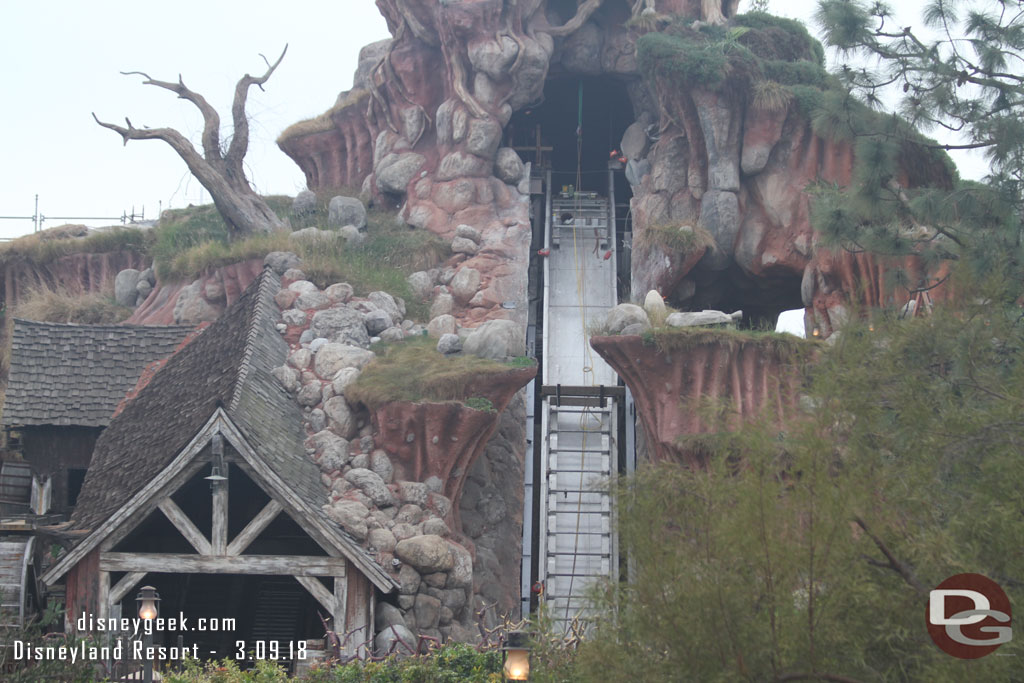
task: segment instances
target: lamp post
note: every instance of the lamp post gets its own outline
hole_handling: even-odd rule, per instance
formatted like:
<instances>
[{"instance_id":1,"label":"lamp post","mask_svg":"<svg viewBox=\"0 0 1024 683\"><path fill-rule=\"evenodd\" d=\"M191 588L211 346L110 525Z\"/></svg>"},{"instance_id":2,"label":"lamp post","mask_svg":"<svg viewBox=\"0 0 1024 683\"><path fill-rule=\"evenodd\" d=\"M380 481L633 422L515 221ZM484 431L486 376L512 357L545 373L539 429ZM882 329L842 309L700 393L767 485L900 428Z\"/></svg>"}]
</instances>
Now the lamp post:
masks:
<instances>
[{"instance_id":1,"label":"lamp post","mask_svg":"<svg viewBox=\"0 0 1024 683\"><path fill-rule=\"evenodd\" d=\"M505 643L502 648L504 655L503 675L506 681L528 681L530 672L530 657L529 634L525 631L509 631Z\"/></svg>"},{"instance_id":2,"label":"lamp post","mask_svg":"<svg viewBox=\"0 0 1024 683\"><path fill-rule=\"evenodd\" d=\"M158 604L161 598L153 586L143 586L136 599L139 606L138 613L140 619L152 621L156 618L159 612ZM144 660L143 669L143 682L148 683L153 683L153 664L152 659L148 657L148 653L153 644L152 623L149 628L144 628L143 649L147 655Z\"/></svg>"}]
</instances>

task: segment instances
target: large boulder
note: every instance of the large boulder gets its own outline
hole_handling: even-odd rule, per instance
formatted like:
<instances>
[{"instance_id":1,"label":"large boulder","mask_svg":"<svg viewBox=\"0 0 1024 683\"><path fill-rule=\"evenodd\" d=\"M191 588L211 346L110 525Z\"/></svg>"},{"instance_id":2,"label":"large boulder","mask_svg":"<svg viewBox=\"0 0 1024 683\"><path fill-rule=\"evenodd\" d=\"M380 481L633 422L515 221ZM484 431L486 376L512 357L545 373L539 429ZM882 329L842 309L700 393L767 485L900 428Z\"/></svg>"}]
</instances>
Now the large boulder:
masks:
<instances>
[{"instance_id":1,"label":"large boulder","mask_svg":"<svg viewBox=\"0 0 1024 683\"><path fill-rule=\"evenodd\" d=\"M329 227L339 228L346 225L353 225L358 228L366 227L366 209L362 202L357 198L342 196L336 196L331 199L329 204L328 223Z\"/></svg>"},{"instance_id":2,"label":"large boulder","mask_svg":"<svg viewBox=\"0 0 1024 683\"><path fill-rule=\"evenodd\" d=\"M315 193L309 190L303 190L298 193L293 200L292 205L292 217L301 218L312 216L317 212L317 198Z\"/></svg>"},{"instance_id":3,"label":"large boulder","mask_svg":"<svg viewBox=\"0 0 1024 683\"><path fill-rule=\"evenodd\" d=\"M386 292L380 291L373 291L366 296L368 300L379 309L385 311L390 317L394 324L400 324L404 317L404 304L400 304L395 298Z\"/></svg>"},{"instance_id":4,"label":"large boulder","mask_svg":"<svg viewBox=\"0 0 1024 683\"><path fill-rule=\"evenodd\" d=\"M494 168L495 175L504 182L510 184L516 184L522 178L525 168L523 163L517 152L513 149L507 147L499 149L496 158Z\"/></svg>"},{"instance_id":5,"label":"large boulder","mask_svg":"<svg viewBox=\"0 0 1024 683\"><path fill-rule=\"evenodd\" d=\"M360 540L366 539L368 532L366 519L369 514L369 509L359 501L345 500L340 500L332 504L323 506L326 513L330 518L355 537Z\"/></svg>"},{"instance_id":6,"label":"large boulder","mask_svg":"<svg viewBox=\"0 0 1024 683\"><path fill-rule=\"evenodd\" d=\"M666 324L671 327L705 326L710 325L735 325L742 320L742 311L737 311L731 314L712 310L704 310L699 312L678 312L667 315Z\"/></svg>"},{"instance_id":7,"label":"large boulder","mask_svg":"<svg viewBox=\"0 0 1024 683\"><path fill-rule=\"evenodd\" d=\"M433 289L434 281L433 277L427 271L419 271L408 276L407 281L412 291L419 299L424 300L430 297Z\"/></svg>"},{"instance_id":8,"label":"large boulder","mask_svg":"<svg viewBox=\"0 0 1024 683\"><path fill-rule=\"evenodd\" d=\"M410 181L417 175L426 160L422 155L415 153L405 153L403 154L392 154L382 159L376 170L377 187L382 192L397 194L404 194Z\"/></svg>"},{"instance_id":9,"label":"large boulder","mask_svg":"<svg viewBox=\"0 0 1024 683\"><path fill-rule=\"evenodd\" d=\"M524 356L526 350L524 332L521 326L511 320L492 320L484 323L475 329L468 335L463 343L463 349L465 353L495 360L505 360L510 357Z\"/></svg>"},{"instance_id":10,"label":"large boulder","mask_svg":"<svg viewBox=\"0 0 1024 683\"><path fill-rule=\"evenodd\" d=\"M329 421L330 429L346 439L351 439L357 434L358 428L357 422L355 417L345 398L340 396L334 396L324 402L323 409Z\"/></svg>"},{"instance_id":11,"label":"large boulder","mask_svg":"<svg viewBox=\"0 0 1024 683\"><path fill-rule=\"evenodd\" d=\"M374 640L375 655L382 656L393 654L400 657L416 654L418 640L405 624L393 624L379 631Z\"/></svg>"},{"instance_id":12,"label":"large boulder","mask_svg":"<svg viewBox=\"0 0 1024 683\"><path fill-rule=\"evenodd\" d=\"M264 264L272 269L277 275L281 276L288 270L299 267L302 262L301 258L293 252L287 251L275 251L267 254L264 260Z\"/></svg>"},{"instance_id":13,"label":"large boulder","mask_svg":"<svg viewBox=\"0 0 1024 683\"><path fill-rule=\"evenodd\" d=\"M394 505L397 501L380 475L370 469L360 468L354 468L345 474L345 479L363 492L377 507L386 507Z\"/></svg>"},{"instance_id":14,"label":"large boulder","mask_svg":"<svg viewBox=\"0 0 1024 683\"><path fill-rule=\"evenodd\" d=\"M362 313L343 306L319 311L313 315L310 329L314 337L323 337L335 342L365 347L369 345L369 336Z\"/></svg>"},{"instance_id":15,"label":"large boulder","mask_svg":"<svg viewBox=\"0 0 1024 683\"><path fill-rule=\"evenodd\" d=\"M339 470L350 461L349 444L348 440L327 429L323 429L311 437L313 444L325 469L329 471Z\"/></svg>"},{"instance_id":16,"label":"large boulder","mask_svg":"<svg viewBox=\"0 0 1024 683\"><path fill-rule=\"evenodd\" d=\"M431 573L451 570L454 566L454 559L450 551L448 542L442 537L435 535L422 535L402 540L398 542L395 548L395 555L402 561L410 565L422 573Z\"/></svg>"},{"instance_id":17,"label":"large boulder","mask_svg":"<svg viewBox=\"0 0 1024 683\"><path fill-rule=\"evenodd\" d=\"M377 309L364 315L364 321L367 330L370 335L376 336L393 325L392 320L390 315L385 311L381 309Z\"/></svg>"},{"instance_id":18,"label":"large boulder","mask_svg":"<svg viewBox=\"0 0 1024 683\"><path fill-rule=\"evenodd\" d=\"M129 268L121 271L116 275L114 285L114 295L116 303L121 306L135 306L139 293L137 287L140 279L141 271Z\"/></svg>"},{"instance_id":19,"label":"large boulder","mask_svg":"<svg viewBox=\"0 0 1024 683\"><path fill-rule=\"evenodd\" d=\"M333 380L340 369L347 368L363 369L375 356L373 352L356 346L338 343L328 343L320 346L315 355L314 369L318 377L327 380Z\"/></svg>"},{"instance_id":20,"label":"large boulder","mask_svg":"<svg viewBox=\"0 0 1024 683\"><path fill-rule=\"evenodd\" d=\"M455 299L464 303L469 301L476 293L480 287L481 279L481 275L479 271L470 267L462 267L456 274L452 280L450 286Z\"/></svg>"},{"instance_id":21,"label":"large boulder","mask_svg":"<svg viewBox=\"0 0 1024 683\"><path fill-rule=\"evenodd\" d=\"M635 324L640 324L646 327L650 324L647 314L642 307L628 303L624 303L616 306L608 313L605 319L604 327L607 334L620 334L627 326Z\"/></svg>"}]
</instances>

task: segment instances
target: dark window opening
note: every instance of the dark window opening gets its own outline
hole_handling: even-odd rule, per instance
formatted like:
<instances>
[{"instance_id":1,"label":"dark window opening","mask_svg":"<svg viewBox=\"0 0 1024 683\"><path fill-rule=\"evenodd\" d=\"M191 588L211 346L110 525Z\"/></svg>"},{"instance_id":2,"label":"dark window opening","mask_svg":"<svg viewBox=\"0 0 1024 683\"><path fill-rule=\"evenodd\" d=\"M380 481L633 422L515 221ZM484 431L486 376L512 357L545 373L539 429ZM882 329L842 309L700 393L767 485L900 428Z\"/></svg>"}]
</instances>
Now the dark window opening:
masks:
<instances>
[{"instance_id":1,"label":"dark window opening","mask_svg":"<svg viewBox=\"0 0 1024 683\"><path fill-rule=\"evenodd\" d=\"M67 470L67 508L75 507L83 485L87 470L84 468L71 468Z\"/></svg>"}]
</instances>

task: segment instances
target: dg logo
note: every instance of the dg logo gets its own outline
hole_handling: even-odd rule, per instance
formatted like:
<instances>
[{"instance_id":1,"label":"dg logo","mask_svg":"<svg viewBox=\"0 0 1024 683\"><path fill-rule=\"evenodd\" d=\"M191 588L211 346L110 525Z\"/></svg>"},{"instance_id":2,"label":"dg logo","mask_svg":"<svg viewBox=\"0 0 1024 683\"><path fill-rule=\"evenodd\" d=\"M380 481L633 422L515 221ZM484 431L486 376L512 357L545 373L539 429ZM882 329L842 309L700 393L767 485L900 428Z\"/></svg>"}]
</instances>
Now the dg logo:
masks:
<instances>
[{"instance_id":1,"label":"dg logo","mask_svg":"<svg viewBox=\"0 0 1024 683\"><path fill-rule=\"evenodd\" d=\"M930 592L926 617L928 632L938 647L949 655L964 659L977 659L992 653L1001 645L1011 640L1011 607L1007 595L997 583L980 574L965 573L949 577Z\"/></svg>"}]
</instances>

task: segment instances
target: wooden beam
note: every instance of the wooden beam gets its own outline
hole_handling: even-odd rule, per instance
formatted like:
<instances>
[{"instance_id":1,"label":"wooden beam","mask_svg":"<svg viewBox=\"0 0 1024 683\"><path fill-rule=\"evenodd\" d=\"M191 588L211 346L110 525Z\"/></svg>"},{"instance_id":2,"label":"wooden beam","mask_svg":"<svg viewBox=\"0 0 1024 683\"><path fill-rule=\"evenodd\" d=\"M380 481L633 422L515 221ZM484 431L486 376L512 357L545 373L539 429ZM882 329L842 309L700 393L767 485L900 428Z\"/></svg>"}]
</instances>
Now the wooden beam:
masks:
<instances>
[{"instance_id":1,"label":"wooden beam","mask_svg":"<svg viewBox=\"0 0 1024 683\"><path fill-rule=\"evenodd\" d=\"M271 499L267 504L246 526L226 548L226 555L240 555L255 539L276 517L283 507L277 500Z\"/></svg>"},{"instance_id":2,"label":"wooden beam","mask_svg":"<svg viewBox=\"0 0 1024 683\"><path fill-rule=\"evenodd\" d=\"M283 502L296 523L318 543L327 552L333 556L344 555L384 593L389 593L398 587L397 582L359 546L339 529L338 525L332 522L309 501L305 500L256 454L233 423L226 419L221 428L221 433L243 459L246 471L260 486Z\"/></svg>"},{"instance_id":3,"label":"wooden beam","mask_svg":"<svg viewBox=\"0 0 1024 683\"><path fill-rule=\"evenodd\" d=\"M97 597L99 618L104 619L108 618L109 606L110 573L101 569L98 573L98 584Z\"/></svg>"},{"instance_id":4,"label":"wooden beam","mask_svg":"<svg viewBox=\"0 0 1024 683\"><path fill-rule=\"evenodd\" d=\"M226 555L227 538L228 530L228 481L224 480L214 484L212 495L212 525L211 544L214 555ZM226 470L222 475L227 476Z\"/></svg>"},{"instance_id":5,"label":"wooden beam","mask_svg":"<svg viewBox=\"0 0 1024 683\"><path fill-rule=\"evenodd\" d=\"M335 608L332 612L332 629L343 641L348 630L347 610L348 606L347 593L348 577L336 576L334 583L334 592ZM343 646L345 650L344 654L355 654L355 648L352 641L356 636Z\"/></svg>"},{"instance_id":6,"label":"wooden beam","mask_svg":"<svg viewBox=\"0 0 1024 683\"><path fill-rule=\"evenodd\" d=\"M109 602L113 605L120 603L127 593L145 577L147 572L132 572L127 574L110 589L109 598Z\"/></svg>"},{"instance_id":7,"label":"wooden beam","mask_svg":"<svg viewBox=\"0 0 1024 683\"><path fill-rule=\"evenodd\" d=\"M169 496L164 498L158 503L158 507L200 555L213 555L211 544L202 533L174 501Z\"/></svg>"},{"instance_id":8,"label":"wooden beam","mask_svg":"<svg viewBox=\"0 0 1024 683\"><path fill-rule=\"evenodd\" d=\"M215 428L225 421L226 415L222 408L217 408L205 424L172 462L104 522L67 553L43 575L42 580L48 585L53 585L69 570L98 545L105 543L109 549L133 529L144 519L155 496L166 487L173 490L178 477L189 476L188 466L211 438Z\"/></svg>"},{"instance_id":9,"label":"wooden beam","mask_svg":"<svg viewBox=\"0 0 1024 683\"><path fill-rule=\"evenodd\" d=\"M313 595L324 608L332 615L336 612L336 600L334 596L317 577L295 576L294 578ZM336 577L335 581L344 581L344 578L338 579Z\"/></svg>"},{"instance_id":10,"label":"wooden beam","mask_svg":"<svg viewBox=\"0 0 1024 683\"><path fill-rule=\"evenodd\" d=\"M346 559L318 556L273 556L269 555L211 556L180 554L101 552L99 562L101 571L115 571L172 573L279 575L308 576L345 576Z\"/></svg>"}]
</instances>

